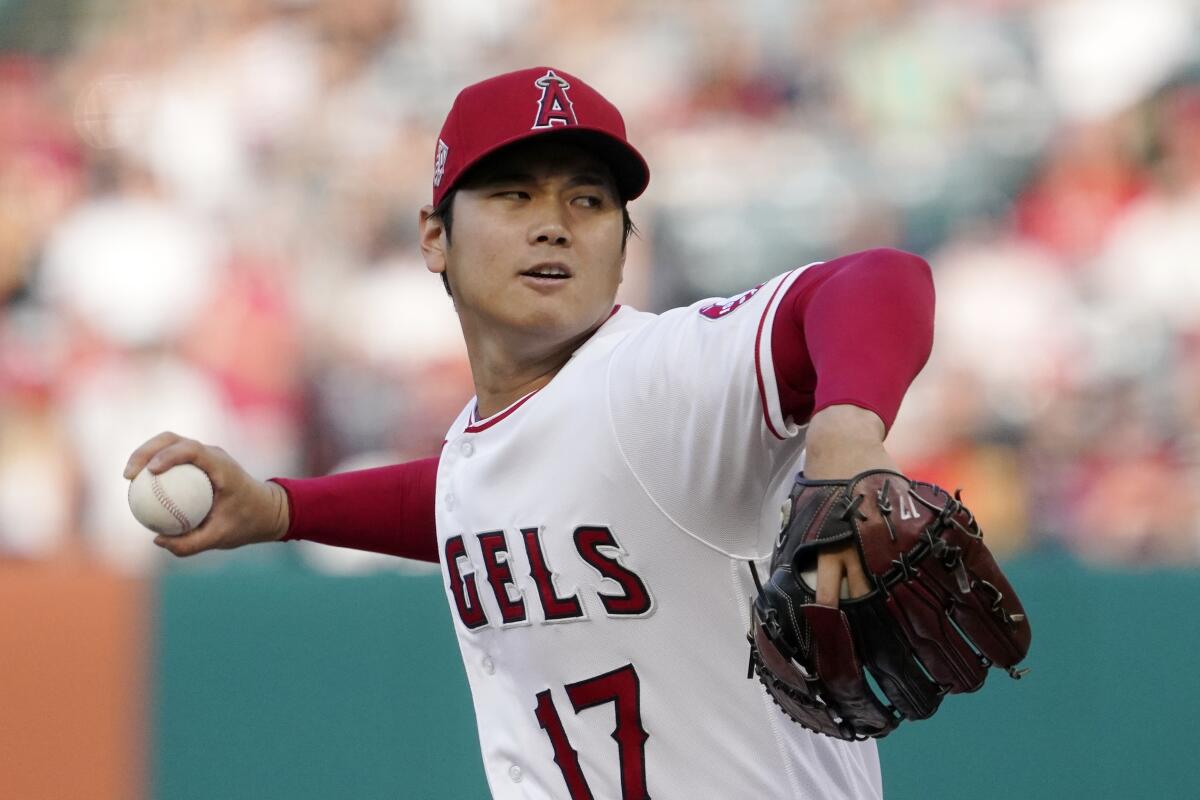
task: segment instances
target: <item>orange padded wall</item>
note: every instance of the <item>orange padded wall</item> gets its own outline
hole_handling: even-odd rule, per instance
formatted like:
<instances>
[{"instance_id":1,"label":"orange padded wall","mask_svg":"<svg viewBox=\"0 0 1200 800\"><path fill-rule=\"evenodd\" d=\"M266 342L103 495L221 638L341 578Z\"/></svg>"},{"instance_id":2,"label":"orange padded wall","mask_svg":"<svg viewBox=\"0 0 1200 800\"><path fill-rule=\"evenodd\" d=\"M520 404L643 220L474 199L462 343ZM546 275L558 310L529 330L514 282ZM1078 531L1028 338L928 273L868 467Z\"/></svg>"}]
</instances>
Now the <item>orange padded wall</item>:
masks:
<instances>
[{"instance_id":1,"label":"orange padded wall","mask_svg":"<svg viewBox=\"0 0 1200 800\"><path fill-rule=\"evenodd\" d=\"M143 581L119 576L77 563L0 561L0 797L105 800L131 800L145 796L144 738L148 651L148 589Z\"/></svg>"}]
</instances>

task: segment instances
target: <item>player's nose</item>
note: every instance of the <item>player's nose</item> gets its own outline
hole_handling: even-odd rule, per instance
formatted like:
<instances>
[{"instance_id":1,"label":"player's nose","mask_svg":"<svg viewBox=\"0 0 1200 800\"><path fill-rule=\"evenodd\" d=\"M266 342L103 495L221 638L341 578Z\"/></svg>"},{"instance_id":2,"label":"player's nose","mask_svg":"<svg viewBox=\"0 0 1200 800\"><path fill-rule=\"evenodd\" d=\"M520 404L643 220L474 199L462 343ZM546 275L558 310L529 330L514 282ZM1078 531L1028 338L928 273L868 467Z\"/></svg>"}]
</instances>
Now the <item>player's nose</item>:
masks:
<instances>
[{"instance_id":1,"label":"player's nose","mask_svg":"<svg viewBox=\"0 0 1200 800\"><path fill-rule=\"evenodd\" d=\"M548 207L543 209L537 220L530 228L529 237L531 244L548 244L556 246L569 246L571 242L571 232L564 218L564 214L561 209Z\"/></svg>"},{"instance_id":2,"label":"player's nose","mask_svg":"<svg viewBox=\"0 0 1200 800\"><path fill-rule=\"evenodd\" d=\"M539 232L534 241L539 244L549 244L559 246L567 246L570 242L570 236L564 228L547 228Z\"/></svg>"}]
</instances>

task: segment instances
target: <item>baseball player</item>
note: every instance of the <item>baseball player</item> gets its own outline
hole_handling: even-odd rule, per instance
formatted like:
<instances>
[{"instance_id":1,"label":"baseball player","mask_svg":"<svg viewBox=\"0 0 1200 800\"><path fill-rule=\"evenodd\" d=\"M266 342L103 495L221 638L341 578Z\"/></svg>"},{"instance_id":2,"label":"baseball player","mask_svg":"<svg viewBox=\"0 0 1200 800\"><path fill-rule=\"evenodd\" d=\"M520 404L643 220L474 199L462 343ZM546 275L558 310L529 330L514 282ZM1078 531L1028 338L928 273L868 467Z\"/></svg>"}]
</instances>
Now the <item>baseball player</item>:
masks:
<instances>
[{"instance_id":1,"label":"baseball player","mask_svg":"<svg viewBox=\"0 0 1200 800\"><path fill-rule=\"evenodd\" d=\"M313 479L254 480L221 450L165 432L132 454L125 475L191 461L210 474L217 500L205 525L182 537L159 537L155 543L180 556L255 542L303 539L439 562L474 702L487 781L495 798L875 798L883 794L875 744L812 734L783 713L758 681L747 680L747 635L756 589L749 566L770 559L780 528L780 510L798 470L815 479L841 479L867 470L896 468L882 444L908 386L928 358L932 342L933 292L929 267L918 257L894 250L874 250L798 267L731 298L706 300L657 315L614 304L631 227L626 206L646 189L650 174L614 106L582 80L559 69L539 67L496 76L461 91L433 149L432 204L420 210L420 243L427 267L444 281L462 325L477 393L450 427L439 458ZM822 546L816 562L816 602L828 606L871 591L855 548L844 542Z\"/></svg>"}]
</instances>

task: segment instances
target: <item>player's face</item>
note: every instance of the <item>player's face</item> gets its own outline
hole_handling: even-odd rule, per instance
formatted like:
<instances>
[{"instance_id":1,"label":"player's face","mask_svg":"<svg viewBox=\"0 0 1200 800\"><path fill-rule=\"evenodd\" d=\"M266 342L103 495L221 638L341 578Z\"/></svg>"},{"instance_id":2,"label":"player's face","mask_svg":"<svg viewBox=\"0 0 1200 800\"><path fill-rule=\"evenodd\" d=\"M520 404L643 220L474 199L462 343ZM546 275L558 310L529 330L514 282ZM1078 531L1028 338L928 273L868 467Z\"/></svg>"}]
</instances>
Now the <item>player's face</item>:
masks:
<instances>
[{"instance_id":1,"label":"player's face","mask_svg":"<svg viewBox=\"0 0 1200 800\"><path fill-rule=\"evenodd\" d=\"M607 165L584 149L571 143L533 140L505 149L476 168L458 190L453 204L451 236L430 229L427 212L422 214L422 242L429 270L446 273L466 335L513 332L549 347L566 342L600 325L611 310L624 267L623 213L612 175Z\"/></svg>"}]
</instances>

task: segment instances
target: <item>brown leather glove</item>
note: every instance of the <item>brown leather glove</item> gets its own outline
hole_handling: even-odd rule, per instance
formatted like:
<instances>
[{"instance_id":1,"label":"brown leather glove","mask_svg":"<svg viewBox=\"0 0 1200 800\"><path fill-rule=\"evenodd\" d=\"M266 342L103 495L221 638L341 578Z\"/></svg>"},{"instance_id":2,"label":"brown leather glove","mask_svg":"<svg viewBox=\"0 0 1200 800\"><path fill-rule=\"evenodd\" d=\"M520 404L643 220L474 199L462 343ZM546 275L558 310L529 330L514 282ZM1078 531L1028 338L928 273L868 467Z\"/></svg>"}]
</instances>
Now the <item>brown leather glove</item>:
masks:
<instances>
[{"instance_id":1,"label":"brown leather glove","mask_svg":"<svg viewBox=\"0 0 1200 800\"><path fill-rule=\"evenodd\" d=\"M1015 668L1027 653L1032 634L1022 605L984 543L974 516L954 497L936 485L912 481L895 471L872 470L845 481L797 479L784 509L784 523L753 610L750 636L752 668L780 707L805 728L845 740L885 736L904 719L923 719L935 713L944 694L975 691L983 684L989 665L1005 668L1014 679L1024 672ZM833 607L815 605L815 577L801 574L814 567L819 548L848 540L855 541L873 592ZM879 698L866 679L868 671L884 697Z\"/></svg>"}]
</instances>

